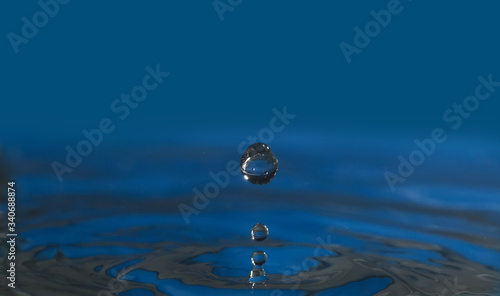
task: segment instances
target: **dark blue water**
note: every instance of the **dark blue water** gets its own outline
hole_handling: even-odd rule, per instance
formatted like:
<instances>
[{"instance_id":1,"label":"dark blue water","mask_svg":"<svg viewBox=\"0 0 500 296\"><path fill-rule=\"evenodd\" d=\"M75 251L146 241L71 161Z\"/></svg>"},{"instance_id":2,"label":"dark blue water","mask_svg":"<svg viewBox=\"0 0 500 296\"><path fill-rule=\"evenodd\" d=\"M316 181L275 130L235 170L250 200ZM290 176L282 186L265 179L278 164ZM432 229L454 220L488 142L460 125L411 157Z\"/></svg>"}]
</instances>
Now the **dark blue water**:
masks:
<instances>
[{"instance_id":1,"label":"dark blue water","mask_svg":"<svg viewBox=\"0 0 500 296\"><path fill-rule=\"evenodd\" d=\"M210 174L224 172L229 161L239 161L238 139L219 142L206 140L113 144L101 146L59 183L48 163L61 158L59 145L42 148L9 148L4 151L5 169L2 173L2 183L15 178L18 190L18 270L16 290L1 290L4 295L274 295L500 295L500 151L495 143L459 140L443 145L392 192L386 183L384 171L397 171L398 154L407 155L415 148L410 141L383 140L367 136L309 136L302 134L268 143L279 160L279 170L273 181L266 185L258 186L245 181L241 173L230 175L227 185L209 193L214 196L193 204L196 188L203 193L206 184L214 182ZM268 258L263 267L267 278L265 282L249 283L252 252L265 251ZM257 221L269 227L269 238L260 242L252 240L250 230ZM189 216L180 214L180 206L193 211ZM3 243L0 252L5 253L6 249Z\"/></svg>"}]
</instances>

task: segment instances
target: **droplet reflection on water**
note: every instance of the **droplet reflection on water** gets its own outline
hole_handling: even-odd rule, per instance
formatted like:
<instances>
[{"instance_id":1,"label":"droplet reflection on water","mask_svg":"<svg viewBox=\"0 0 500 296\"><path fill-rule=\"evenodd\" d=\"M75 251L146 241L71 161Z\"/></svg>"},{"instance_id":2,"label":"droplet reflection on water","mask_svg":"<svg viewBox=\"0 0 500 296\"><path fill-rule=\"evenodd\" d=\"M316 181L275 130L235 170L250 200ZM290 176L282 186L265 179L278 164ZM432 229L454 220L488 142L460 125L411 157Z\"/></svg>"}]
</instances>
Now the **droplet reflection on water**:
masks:
<instances>
[{"instance_id":1,"label":"droplet reflection on water","mask_svg":"<svg viewBox=\"0 0 500 296\"><path fill-rule=\"evenodd\" d=\"M278 168L278 160L269 147L269 146L263 143L256 143L249 146L243 154L240 162L241 170L245 179L254 184L261 185L269 183L276 175Z\"/></svg>"},{"instance_id":2,"label":"droplet reflection on water","mask_svg":"<svg viewBox=\"0 0 500 296\"><path fill-rule=\"evenodd\" d=\"M249 278L249 282L252 283L263 282L267 280L266 274L264 269L263 266L264 264L267 260L267 255L265 252L261 251L255 251L252 255L251 259L253 266L252 270L250 273Z\"/></svg>"},{"instance_id":3,"label":"droplet reflection on water","mask_svg":"<svg viewBox=\"0 0 500 296\"><path fill-rule=\"evenodd\" d=\"M258 266L254 266L249 276L249 282L251 283L255 283L267 281L268 279L266 276L265 270L262 267Z\"/></svg>"},{"instance_id":4,"label":"droplet reflection on water","mask_svg":"<svg viewBox=\"0 0 500 296\"><path fill-rule=\"evenodd\" d=\"M267 226L261 223L257 223L252 227L251 232L252 239L256 241L262 241L266 239L268 237L269 233Z\"/></svg>"}]
</instances>

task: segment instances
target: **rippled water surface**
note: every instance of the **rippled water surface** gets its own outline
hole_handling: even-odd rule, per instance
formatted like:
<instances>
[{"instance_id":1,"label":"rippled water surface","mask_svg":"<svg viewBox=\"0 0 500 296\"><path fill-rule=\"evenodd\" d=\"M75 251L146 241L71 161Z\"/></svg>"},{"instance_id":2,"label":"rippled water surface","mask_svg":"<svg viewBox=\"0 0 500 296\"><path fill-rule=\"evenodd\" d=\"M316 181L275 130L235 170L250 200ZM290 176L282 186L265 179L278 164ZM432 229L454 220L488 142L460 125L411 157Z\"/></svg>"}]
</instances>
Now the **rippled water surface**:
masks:
<instances>
[{"instance_id":1,"label":"rippled water surface","mask_svg":"<svg viewBox=\"0 0 500 296\"><path fill-rule=\"evenodd\" d=\"M186 145L182 147L163 144L144 147L105 147L88 158L60 184L46 163L52 150L28 152L22 155L7 151L9 165L6 176L15 178L18 188L18 288L4 291L2 295L319 295L500 295L500 152L496 147L466 143L446 146L432 156L392 193L383 176L386 170L397 170L397 155L411 152L412 146L377 141L346 140L340 143L307 143L291 139L271 145L280 162L279 172L270 184L258 186L245 181L240 173L230 176L227 185L220 179L207 192L212 198L193 198L214 180L210 173L226 172L227 161L240 161L236 145ZM257 250L268 254L264 264L267 281L249 283L249 275L252 270L251 256ZM268 225L269 237L263 241L252 240L250 229L258 222ZM191 215L181 215L180 207L192 211Z\"/></svg>"}]
</instances>

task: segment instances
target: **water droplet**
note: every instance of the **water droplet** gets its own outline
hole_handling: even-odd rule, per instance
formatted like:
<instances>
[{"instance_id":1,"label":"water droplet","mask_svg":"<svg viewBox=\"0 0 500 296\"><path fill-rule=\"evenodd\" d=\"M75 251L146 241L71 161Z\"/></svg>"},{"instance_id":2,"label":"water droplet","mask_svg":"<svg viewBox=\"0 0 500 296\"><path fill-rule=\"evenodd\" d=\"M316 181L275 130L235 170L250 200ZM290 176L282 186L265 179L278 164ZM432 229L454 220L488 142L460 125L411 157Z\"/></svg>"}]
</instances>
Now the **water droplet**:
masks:
<instances>
[{"instance_id":1,"label":"water droplet","mask_svg":"<svg viewBox=\"0 0 500 296\"><path fill-rule=\"evenodd\" d=\"M265 252L261 251L257 251L253 253L251 258L253 266L249 276L249 282L255 284L255 283L264 282L268 280L263 266L267 259L267 256Z\"/></svg>"},{"instance_id":2,"label":"water droplet","mask_svg":"<svg viewBox=\"0 0 500 296\"><path fill-rule=\"evenodd\" d=\"M261 223L257 223L252 227L251 232L252 239L256 241L262 241L266 239L268 237L269 231L266 225L265 225Z\"/></svg>"},{"instance_id":3,"label":"water droplet","mask_svg":"<svg viewBox=\"0 0 500 296\"><path fill-rule=\"evenodd\" d=\"M252 255L251 259L253 264L256 265L262 266L267 260L267 255L265 252L261 251L255 251Z\"/></svg>"},{"instance_id":4,"label":"water droplet","mask_svg":"<svg viewBox=\"0 0 500 296\"><path fill-rule=\"evenodd\" d=\"M240 162L241 170L245 179L254 184L261 185L269 183L276 175L278 168L278 159L267 145L263 143L256 143L249 146L243 154Z\"/></svg>"},{"instance_id":5,"label":"water droplet","mask_svg":"<svg viewBox=\"0 0 500 296\"><path fill-rule=\"evenodd\" d=\"M259 266L255 266L250 273L249 278L249 282L251 283L255 283L264 282L268 280L268 279L266 276L265 270Z\"/></svg>"}]
</instances>

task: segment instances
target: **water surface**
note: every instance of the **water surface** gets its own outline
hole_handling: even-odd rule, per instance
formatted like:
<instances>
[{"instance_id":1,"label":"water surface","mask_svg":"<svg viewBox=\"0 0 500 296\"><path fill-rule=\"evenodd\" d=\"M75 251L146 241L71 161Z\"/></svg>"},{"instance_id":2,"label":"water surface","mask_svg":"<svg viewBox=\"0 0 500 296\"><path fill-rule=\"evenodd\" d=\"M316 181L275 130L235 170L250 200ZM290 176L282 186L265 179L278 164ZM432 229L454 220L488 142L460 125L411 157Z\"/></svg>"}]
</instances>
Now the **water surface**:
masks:
<instances>
[{"instance_id":1,"label":"water surface","mask_svg":"<svg viewBox=\"0 0 500 296\"><path fill-rule=\"evenodd\" d=\"M19 235L17 289L4 291L10 295L355 295L500 295L500 172L500 155L494 146L449 145L430 159L392 193L383 176L384 170L397 168L397 156L408 148L402 144L366 140L362 146L351 138L340 142L298 144L288 140L272 143L273 151L280 160L280 171L272 182L263 186L250 184L240 175L231 175L229 183L213 197L195 205L193 199L197 188L202 195L205 185L213 181L209 173L224 171L229 160L240 160L235 147L213 144L174 146L167 144L136 147L114 146L92 155L60 184L45 164L52 155L47 151L32 151L16 157L9 157L9 169L4 173L15 178L19 189L18 222ZM255 251L264 251L268 256L264 265L267 281L249 284L249 275L253 267L251 257ZM269 227L269 237L263 241L253 241L249 230L259 221ZM197 211L186 219L178 210L181 203Z\"/></svg>"}]
</instances>

